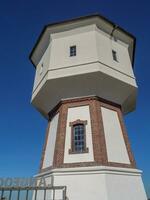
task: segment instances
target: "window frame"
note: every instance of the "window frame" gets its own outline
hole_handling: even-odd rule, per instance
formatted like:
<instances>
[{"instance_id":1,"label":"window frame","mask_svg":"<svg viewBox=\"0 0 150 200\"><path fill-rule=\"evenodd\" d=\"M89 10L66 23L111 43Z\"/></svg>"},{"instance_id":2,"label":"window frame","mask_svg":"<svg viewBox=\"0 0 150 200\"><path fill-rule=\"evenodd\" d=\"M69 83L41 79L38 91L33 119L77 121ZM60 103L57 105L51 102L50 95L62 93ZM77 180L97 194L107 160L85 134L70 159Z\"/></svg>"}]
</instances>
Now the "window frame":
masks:
<instances>
[{"instance_id":1,"label":"window frame","mask_svg":"<svg viewBox=\"0 0 150 200\"><path fill-rule=\"evenodd\" d=\"M70 57L73 57L77 55L77 50L76 45L71 45L73 46L70 46L69 50L70 50L69 54L70 52Z\"/></svg>"},{"instance_id":2,"label":"window frame","mask_svg":"<svg viewBox=\"0 0 150 200\"><path fill-rule=\"evenodd\" d=\"M89 152L89 148L87 148L86 143L86 130L87 120L81 120L79 119L75 121L69 123L69 125L71 128L71 148L69 150L69 154L78 154L87 153ZM84 150L80 152L79 151L75 151L75 147L74 132L74 126L78 126L76 125L83 125L84 129Z\"/></svg>"}]
</instances>

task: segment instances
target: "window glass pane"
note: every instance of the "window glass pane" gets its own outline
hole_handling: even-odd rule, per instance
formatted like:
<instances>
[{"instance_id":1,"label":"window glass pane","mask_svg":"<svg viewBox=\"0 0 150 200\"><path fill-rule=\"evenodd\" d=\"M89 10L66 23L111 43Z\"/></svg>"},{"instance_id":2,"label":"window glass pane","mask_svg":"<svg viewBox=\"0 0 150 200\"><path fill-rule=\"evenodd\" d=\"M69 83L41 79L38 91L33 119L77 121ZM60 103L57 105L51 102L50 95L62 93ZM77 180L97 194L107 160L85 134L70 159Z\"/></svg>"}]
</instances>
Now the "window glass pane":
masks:
<instances>
[{"instance_id":1,"label":"window glass pane","mask_svg":"<svg viewBox=\"0 0 150 200\"><path fill-rule=\"evenodd\" d=\"M40 75L44 72L43 71L44 66L42 62L40 69L40 73L39 71Z\"/></svg>"},{"instance_id":2,"label":"window glass pane","mask_svg":"<svg viewBox=\"0 0 150 200\"><path fill-rule=\"evenodd\" d=\"M85 148L85 141L83 140L85 140L84 136L85 138L84 133L84 125L82 124L76 124L78 125L74 125L73 130L74 144L74 149L72 149L76 152L83 152Z\"/></svg>"},{"instance_id":3,"label":"window glass pane","mask_svg":"<svg viewBox=\"0 0 150 200\"><path fill-rule=\"evenodd\" d=\"M114 61L118 61L117 56L117 52L113 50L112 49L112 53L113 59Z\"/></svg>"},{"instance_id":4,"label":"window glass pane","mask_svg":"<svg viewBox=\"0 0 150 200\"><path fill-rule=\"evenodd\" d=\"M70 49L70 56L76 56L76 46L74 45L75 46L71 46Z\"/></svg>"}]
</instances>

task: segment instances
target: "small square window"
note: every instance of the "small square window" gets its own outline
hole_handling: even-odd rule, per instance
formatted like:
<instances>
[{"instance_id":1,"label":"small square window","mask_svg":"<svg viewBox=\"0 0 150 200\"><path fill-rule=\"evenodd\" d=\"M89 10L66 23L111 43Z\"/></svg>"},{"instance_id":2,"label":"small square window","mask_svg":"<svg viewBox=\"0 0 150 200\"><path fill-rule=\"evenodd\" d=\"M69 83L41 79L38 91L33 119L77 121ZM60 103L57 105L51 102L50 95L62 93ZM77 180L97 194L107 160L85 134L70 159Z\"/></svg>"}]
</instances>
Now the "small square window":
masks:
<instances>
[{"instance_id":1,"label":"small square window","mask_svg":"<svg viewBox=\"0 0 150 200\"><path fill-rule=\"evenodd\" d=\"M39 71L40 75L43 73L44 64L42 63L40 67L40 73Z\"/></svg>"},{"instance_id":2,"label":"small square window","mask_svg":"<svg viewBox=\"0 0 150 200\"><path fill-rule=\"evenodd\" d=\"M117 42L117 38L114 36L113 38L115 42Z\"/></svg>"},{"instance_id":3,"label":"small square window","mask_svg":"<svg viewBox=\"0 0 150 200\"><path fill-rule=\"evenodd\" d=\"M71 46L70 49L70 57L75 56L76 56L76 46L74 45L75 46Z\"/></svg>"},{"instance_id":4,"label":"small square window","mask_svg":"<svg viewBox=\"0 0 150 200\"><path fill-rule=\"evenodd\" d=\"M112 53L113 59L114 61L118 62L117 56L117 52L113 50L112 49Z\"/></svg>"}]
</instances>

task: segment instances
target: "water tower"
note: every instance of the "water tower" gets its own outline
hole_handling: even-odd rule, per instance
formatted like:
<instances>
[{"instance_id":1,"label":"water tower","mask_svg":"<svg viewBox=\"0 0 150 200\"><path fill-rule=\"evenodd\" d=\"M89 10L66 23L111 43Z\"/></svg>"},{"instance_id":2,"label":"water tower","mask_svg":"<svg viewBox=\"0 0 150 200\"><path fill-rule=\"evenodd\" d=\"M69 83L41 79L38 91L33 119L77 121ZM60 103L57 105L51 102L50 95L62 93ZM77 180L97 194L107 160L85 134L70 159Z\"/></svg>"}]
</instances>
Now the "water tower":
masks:
<instances>
[{"instance_id":1,"label":"water tower","mask_svg":"<svg viewBox=\"0 0 150 200\"><path fill-rule=\"evenodd\" d=\"M41 176L46 177L47 181L53 175L53 186L65 185L67 188L67 200L146 200L146 196L141 177L141 171L137 169L126 131L123 119L124 115L134 110L136 103L137 86L133 70L135 47L135 37L123 29L107 19L99 15L92 15L45 26L38 40L31 53L30 57L31 61L35 67L36 72L32 96L32 104L48 121L48 125L39 174L36 176Z\"/></svg>"}]
</instances>

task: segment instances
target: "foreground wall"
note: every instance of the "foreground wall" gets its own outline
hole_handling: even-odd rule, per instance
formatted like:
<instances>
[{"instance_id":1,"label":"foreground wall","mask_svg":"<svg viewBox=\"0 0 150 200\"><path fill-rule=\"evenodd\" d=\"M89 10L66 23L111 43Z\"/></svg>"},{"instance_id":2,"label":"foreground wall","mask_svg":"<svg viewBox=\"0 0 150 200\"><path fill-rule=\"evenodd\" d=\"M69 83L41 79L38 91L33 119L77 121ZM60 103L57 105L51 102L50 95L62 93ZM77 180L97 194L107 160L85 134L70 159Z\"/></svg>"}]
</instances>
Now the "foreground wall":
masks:
<instances>
[{"instance_id":1,"label":"foreground wall","mask_svg":"<svg viewBox=\"0 0 150 200\"><path fill-rule=\"evenodd\" d=\"M130 169L120 168L116 169L112 167L90 167L86 168L79 168L73 169L75 168L61 169L55 169L45 174L41 174L37 175L46 177L46 180L50 182L53 176L53 186L67 186L67 200L100 200L98 199L106 200L147 200L147 198L144 189L143 183L141 177L141 171L134 169Z\"/></svg>"}]
</instances>

